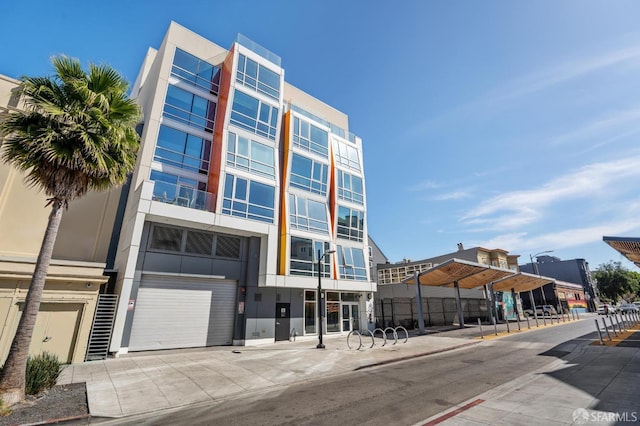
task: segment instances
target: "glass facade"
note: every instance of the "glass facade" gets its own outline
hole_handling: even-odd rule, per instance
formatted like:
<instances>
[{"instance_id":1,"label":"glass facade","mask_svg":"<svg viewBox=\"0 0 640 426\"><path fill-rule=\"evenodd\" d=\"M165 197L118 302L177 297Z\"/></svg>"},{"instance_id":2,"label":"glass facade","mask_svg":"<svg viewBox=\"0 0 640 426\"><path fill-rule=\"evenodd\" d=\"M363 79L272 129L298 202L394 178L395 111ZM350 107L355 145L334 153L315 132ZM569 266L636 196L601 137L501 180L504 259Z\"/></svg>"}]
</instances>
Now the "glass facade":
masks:
<instances>
[{"instance_id":1,"label":"glass facade","mask_svg":"<svg viewBox=\"0 0 640 426\"><path fill-rule=\"evenodd\" d=\"M343 238L355 241L363 241L364 231L364 212L342 206L339 206L338 211L338 219L337 234L339 238Z\"/></svg>"},{"instance_id":2,"label":"glass facade","mask_svg":"<svg viewBox=\"0 0 640 426\"><path fill-rule=\"evenodd\" d=\"M176 47L171 71L171 75L178 78L183 82L192 85L198 89L217 94L219 90L218 75L219 69L213 65L194 56Z\"/></svg>"},{"instance_id":3,"label":"glass facade","mask_svg":"<svg viewBox=\"0 0 640 426\"><path fill-rule=\"evenodd\" d=\"M239 90L235 90L233 100L230 123L234 125L272 140L276 140L276 130L278 115L278 108L263 102Z\"/></svg>"},{"instance_id":4,"label":"glass facade","mask_svg":"<svg viewBox=\"0 0 640 426\"><path fill-rule=\"evenodd\" d=\"M320 128L297 117L294 117L293 132L293 145L305 150L316 153L325 157L328 157L328 133Z\"/></svg>"},{"instance_id":5,"label":"glass facade","mask_svg":"<svg viewBox=\"0 0 640 426\"><path fill-rule=\"evenodd\" d=\"M165 102L163 115L168 118L201 130L212 132L213 130L216 103L207 99L173 85L169 85Z\"/></svg>"},{"instance_id":6,"label":"glass facade","mask_svg":"<svg viewBox=\"0 0 640 426\"><path fill-rule=\"evenodd\" d=\"M340 278L352 280L367 280L367 269L363 249L338 245L337 250L338 257Z\"/></svg>"},{"instance_id":7,"label":"glass facade","mask_svg":"<svg viewBox=\"0 0 640 426\"><path fill-rule=\"evenodd\" d=\"M154 160L174 167L183 169L192 172L207 175L209 168L212 141L207 140L173 128L161 124L154 156Z\"/></svg>"},{"instance_id":8,"label":"glass facade","mask_svg":"<svg viewBox=\"0 0 640 426\"><path fill-rule=\"evenodd\" d=\"M228 135L227 154L227 165L235 168L270 177L275 177L275 159L274 148L245 137L239 136L230 131Z\"/></svg>"},{"instance_id":9,"label":"glass facade","mask_svg":"<svg viewBox=\"0 0 640 426\"><path fill-rule=\"evenodd\" d=\"M326 204L297 195L291 194L289 196L290 224L291 228L320 233L328 234L328 225Z\"/></svg>"},{"instance_id":10,"label":"glass facade","mask_svg":"<svg viewBox=\"0 0 640 426\"><path fill-rule=\"evenodd\" d=\"M318 276L317 257L317 252L323 253L329 250L329 242L316 241L306 238L292 236L290 239L290 275ZM322 277L330 277L330 260L328 256L321 261Z\"/></svg>"},{"instance_id":11,"label":"glass facade","mask_svg":"<svg viewBox=\"0 0 640 426\"><path fill-rule=\"evenodd\" d=\"M348 201L360 204L364 204L363 183L362 178L340 170L338 170L338 198Z\"/></svg>"},{"instance_id":12,"label":"glass facade","mask_svg":"<svg viewBox=\"0 0 640 426\"><path fill-rule=\"evenodd\" d=\"M279 100L280 88L280 76L273 71L242 54L239 54L236 81L246 87L251 88L276 100Z\"/></svg>"},{"instance_id":13,"label":"glass facade","mask_svg":"<svg viewBox=\"0 0 640 426\"><path fill-rule=\"evenodd\" d=\"M336 141L336 160L338 164L343 166L354 170L361 171L360 161L357 149L353 146L345 142L340 141Z\"/></svg>"},{"instance_id":14,"label":"glass facade","mask_svg":"<svg viewBox=\"0 0 640 426\"><path fill-rule=\"evenodd\" d=\"M290 182L291 186L325 196L327 193L328 169L327 165L294 153L292 159Z\"/></svg>"},{"instance_id":15,"label":"glass facade","mask_svg":"<svg viewBox=\"0 0 640 426\"><path fill-rule=\"evenodd\" d=\"M225 180L223 203L222 212L224 214L255 220L272 223L274 222L275 188L272 186L227 174Z\"/></svg>"}]
</instances>

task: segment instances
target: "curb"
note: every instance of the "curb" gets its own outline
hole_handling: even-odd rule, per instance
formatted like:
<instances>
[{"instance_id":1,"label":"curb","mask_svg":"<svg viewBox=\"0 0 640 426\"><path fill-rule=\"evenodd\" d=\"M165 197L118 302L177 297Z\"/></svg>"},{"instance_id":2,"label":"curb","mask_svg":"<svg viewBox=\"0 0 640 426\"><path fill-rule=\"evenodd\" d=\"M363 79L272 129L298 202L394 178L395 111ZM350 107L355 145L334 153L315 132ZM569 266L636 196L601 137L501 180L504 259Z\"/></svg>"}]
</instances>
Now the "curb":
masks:
<instances>
[{"instance_id":1,"label":"curb","mask_svg":"<svg viewBox=\"0 0 640 426\"><path fill-rule=\"evenodd\" d=\"M22 426L33 426L44 425L55 424L70 421L77 420L88 419L92 416L89 414L85 414L83 415L73 416L61 418L54 419L50 419L39 422L23 424Z\"/></svg>"}]
</instances>

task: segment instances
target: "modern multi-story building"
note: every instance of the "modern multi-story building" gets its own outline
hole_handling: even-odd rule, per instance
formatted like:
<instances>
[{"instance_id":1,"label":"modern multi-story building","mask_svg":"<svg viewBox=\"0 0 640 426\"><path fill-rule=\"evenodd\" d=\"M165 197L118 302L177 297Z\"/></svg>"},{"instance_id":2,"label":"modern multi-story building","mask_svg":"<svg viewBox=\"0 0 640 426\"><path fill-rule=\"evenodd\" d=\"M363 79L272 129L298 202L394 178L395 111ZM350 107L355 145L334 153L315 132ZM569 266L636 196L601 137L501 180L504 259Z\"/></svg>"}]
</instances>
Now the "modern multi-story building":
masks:
<instances>
[{"instance_id":1,"label":"modern multi-story building","mask_svg":"<svg viewBox=\"0 0 640 426\"><path fill-rule=\"evenodd\" d=\"M149 49L131 94L143 108L142 144L126 204L114 267L115 279L114 290L120 297L110 350L116 354L131 351L288 340L292 334L315 336L318 332L318 314L323 317L325 333L339 333L363 327L377 285L369 277L365 182L361 139L349 132L348 116L285 82L285 73L278 56L241 35L228 50L172 22L159 49ZM324 303L318 303L318 284L322 286Z\"/></svg>"},{"instance_id":2,"label":"modern multi-story building","mask_svg":"<svg viewBox=\"0 0 640 426\"><path fill-rule=\"evenodd\" d=\"M561 260L559 257L544 255L542 256L537 256L534 263L528 263L520 266L521 271L545 276L558 279L569 283L580 284L583 288L589 309L595 311L599 301L599 294L595 280L592 278L588 262L584 259ZM551 283L543 287L545 299L557 297L555 289ZM536 303L545 303L538 299L537 295L533 293L536 298Z\"/></svg>"}]
</instances>

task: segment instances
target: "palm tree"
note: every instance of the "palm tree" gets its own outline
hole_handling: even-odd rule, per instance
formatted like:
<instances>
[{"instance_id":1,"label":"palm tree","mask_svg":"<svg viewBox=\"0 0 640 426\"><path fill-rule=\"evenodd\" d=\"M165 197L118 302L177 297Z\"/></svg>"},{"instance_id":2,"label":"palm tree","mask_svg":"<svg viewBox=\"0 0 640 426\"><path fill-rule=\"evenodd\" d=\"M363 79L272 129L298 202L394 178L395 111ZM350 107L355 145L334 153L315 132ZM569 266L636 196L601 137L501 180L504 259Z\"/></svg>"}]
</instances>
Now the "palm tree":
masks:
<instances>
[{"instance_id":1,"label":"palm tree","mask_svg":"<svg viewBox=\"0 0 640 426\"><path fill-rule=\"evenodd\" d=\"M79 60L61 56L51 58L57 74L51 77L22 77L18 90L24 102L24 109L7 113L0 122L1 152L2 159L25 172L27 184L45 192L51 210L48 223L24 305L23 313L0 377L0 397L5 405L11 405L24 399L26 360L56 237L63 211L71 200L81 197L91 190L105 190L124 183L134 167L140 140L135 128L140 116L140 108L127 96L128 84L121 75L109 66L90 64L88 71L83 70Z\"/></svg>"}]
</instances>

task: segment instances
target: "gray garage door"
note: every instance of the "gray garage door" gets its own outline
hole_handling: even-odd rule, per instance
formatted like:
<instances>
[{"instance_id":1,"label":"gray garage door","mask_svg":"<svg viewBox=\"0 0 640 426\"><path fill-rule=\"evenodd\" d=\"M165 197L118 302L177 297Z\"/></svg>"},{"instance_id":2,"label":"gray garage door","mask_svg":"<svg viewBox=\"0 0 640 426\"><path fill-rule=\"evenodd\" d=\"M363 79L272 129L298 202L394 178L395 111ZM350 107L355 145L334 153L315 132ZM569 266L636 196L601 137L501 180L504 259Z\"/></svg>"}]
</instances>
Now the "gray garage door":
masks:
<instances>
[{"instance_id":1,"label":"gray garage door","mask_svg":"<svg viewBox=\"0 0 640 426\"><path fill-rule=\"evenodd\" d=\"M169 277L143 276L137 295L129 345L129 351L198 347L232 344L236 299L236 281L194 279Z\"/></svg>"}]
</instances>

